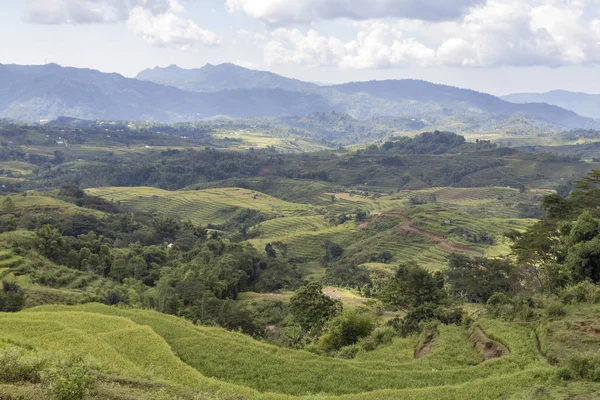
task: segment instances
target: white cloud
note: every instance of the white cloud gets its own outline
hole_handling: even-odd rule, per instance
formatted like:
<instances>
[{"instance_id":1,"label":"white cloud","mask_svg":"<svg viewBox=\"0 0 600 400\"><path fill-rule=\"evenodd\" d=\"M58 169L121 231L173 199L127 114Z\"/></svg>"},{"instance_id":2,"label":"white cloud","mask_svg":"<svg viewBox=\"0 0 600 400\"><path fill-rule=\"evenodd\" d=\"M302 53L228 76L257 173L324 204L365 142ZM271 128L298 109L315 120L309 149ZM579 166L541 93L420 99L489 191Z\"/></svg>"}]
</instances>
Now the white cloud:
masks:
<instances>
[{"instance_id":1,"label":"white cloud","mask_svg":"<svg viewBox=\"0 0 600 400\"><path fill-rule=\"evenodd\" d=\"M568 65L600 63L600 6L585 0L489 0L485 6L473 8L459 21L435 23L402 19L393 24L376 20L354 23L357 30L356 39L345 41L310 30L305 33L293 28L278 28L271 33L264 50L265 62L269 64L303 64L317 66L323 65L353 69L419 66L461 66L482 67L543 65L552 67Z\"/></svg>"},{"instance_id":2,"label":"white cloud","mask_svg":"<svg viewBox=\"0 0 600 400\"><path fill-rule=\"evenodd\" d=\"M220 44L219 38L215 33L201 28L193 21L181 18L177 15L171 12L154 15L149 11L141 7L136 7L131 11L130 16L127 22L129 28L134 32L141 35L147 43L154 46L161 47L169 47L187 51L192 50L197 50L201 45L210 46L216 46Z\"/></svg>"},{"instance_id":3,"label":"white cloud","mask_svg":"<svg viewBox=\"0 0 600 400\"><path fill-rule=\"evenodd\" d=\"M105 19L105 9L101 0L26 0L26 11L25 20L29 22L43 24L87 23L92 23L103 22Z\"/></svg>"},{"instance_id":4,"label":"white cloud","mask_svg":"<svg viewBox=\"0 0 600 400\"><path fill-rule=\"evenodd\" d=\"M261 65L257 63L255 63L248 61L242 60L238 60L234 62L234 64L245 68L255 70L259 70L261 69Z\"/></svg>"},{"instance_id":5,"label":"white cloud","mask_svg":"<svg viewBox=\"0 0 600 400\"><path fill-rule=\"evenodd\" d=\"M263 33L250 31L243 29L238 29L235 34L236 34L236 38L246 42L248 42L254 45L262 45L266 39L266 35Z\"/></svg>"},{"instance_id":6,"label":"white cloud","mask_svg":"<svg viewBox=\"0 0 600 400\"><path fill-rule=\"evenodd\" d=\"M148 44L160 47L169 47L184 50L195 50L202 46L216 46L220 44L218 36L213 32L201 28L197 23L192 20L181 17L186 9L176 0L27 0L25 20L32 23L45 24L77 24L126 22L129 29L136 34L141 35Z\"/></svg>"},{"instance_id":7,"label":"white cloud","mask_svg":"<svg viewBox=\"0 0 600 400\"><path fill-rule=\"evenodd\" d=\"M461 17L471 7L483 4L487 0L443 0L429 1L427 5L423 0L371 0L367 2L363 0L226 0L227 9L231 12L241 12L253 18L259 19L270 24L283 24L311 22L319 20L342 18L357 20L392 17L433 21L451 20Z\"/></svg>"}]
</instances>

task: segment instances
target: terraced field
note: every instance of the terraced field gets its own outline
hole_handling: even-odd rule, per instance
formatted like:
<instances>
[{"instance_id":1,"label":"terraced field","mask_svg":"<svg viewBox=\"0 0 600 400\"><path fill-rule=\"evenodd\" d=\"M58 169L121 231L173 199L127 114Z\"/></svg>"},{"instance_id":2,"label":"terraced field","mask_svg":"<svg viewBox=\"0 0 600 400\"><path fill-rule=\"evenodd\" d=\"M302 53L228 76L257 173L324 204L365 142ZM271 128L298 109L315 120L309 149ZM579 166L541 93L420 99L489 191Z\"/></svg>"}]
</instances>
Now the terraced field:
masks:
<instances>
[{"instance_id":1,"label":"terraced field","mask_svg":"<svg viewBox=\"0 0 600 400\"><path fill-rule=\"evenodd\" d=\"M264 194L244 189L234 188L224 188L193 191L179 191L173 192L147 187L112 187L108 188L87 189L88 193L112 201L119 202L122 206L134 208L139 211L152 213L158 212L171 216L184 219L189 219L196 224L205 225L209 223L218 224L226 221L233 210L244 208L260 211L272 216L299 216L315 214L313 206L287 202Z\"/></svg>"},{"instance_id":2,"label":"terraced field","mask_svg":"<svg viewBox=\"0 0 600 400\"><path fill-rule=\"evenodd\" d=\"M360 253L361 251L369 254L387 251L392 252L394 259L394 264L409 262L415 262L428 269L436 270L446 264L446 258L451 251L426 237L414 234L408 234L395 231L386 231L386 232L365 238L358 242L351 244L347 250L351 252L355 251Z\"/></svg>"},{"instance_id":3,"label":"terraced field","mask_svg":"<svg viewBox=\"0 0 600 400\"><path fill-rule=\"evenodd\" d=\"M17 212L21 211L30 214L46 214L55 212L61 214L92 214L98 217L105 215L102 212L85 208L79 207L71 203L58 199L43 192L25 192L27 193L9 195L15 206Z\"/></svg>"},{"instance_id":4,"label":"terraced field","mask_svg":"<svg viewBox=\"0 0 600 400\"><path fill-rule=\"evenodd\" d=\"M325 241L331 241L343 245L347 245L352 239L357 229L351 224L345 224L343 225L329 227L317 230L303 231L298 231L297 233L283 236L263 237L256 239L249 240L255 247L260 249L264 248L267 243L275 241L283 241L287 246L287 254L290 258L306 260L313 260L320 259L323 254L323 245Z\"/></svg>"},{"instance_id":5,"label":"terraced field","mask_svg":"<svg viewBox=\"0 0 600 400\"><path fill-rule=\"evenodd\" d=\"M393 344L370 353L360 353L355 360L334 359L257 342L249 337L215 328L195 326L181 319L150 311L125 310L94 304L73 307L61 306L46 306L15 314L0 314L0 341L16 343L23 347L47 353L86 353L93 360L100 373L131 379L149 379L172 385L181 385L216 398L248 398L277 399L302 397L319 394L318 398L377 399L466 399L502 398L522 391L533 385L546 383L555 370L540 356L532 330L523 326L482 319L477 322L483 332L509 349L510 353L500 358L487 360L476 350L466 329L456 326L442 326L434 340L426 344L427 350L416 348L417 338L395 339Z\"/></svg>"},{"instance_id":6,"label":"terraced field","mask_svg":"<svg viewBox=\"0 0 600 400\"><path fill-rule=\"evenodd\" d=\"M271 238L282 237L300 232L305 232L318 231L329 228L330 226L322 216L305 216L303 217L296 217L278 218L267 221L255 226L255 227L264 237Z\"/></svg>"},{"instance_id":7,"label":"terraced field","mask_svg":"<svg viewBox=\"0 0 600 400\"><path fill-rule=\"evenodd\" d=\"M287 246L287 256L297 263L304 263L304 269L311 275L320 275L322 271L311 264L321 259L324 242L328 240L339 244L355 253L374 253L388 251L394 255L394 263L414 261L431 269L438 269L445 264L447 255L453 252L466 252L476 255L502 256L510 251L502 236L509 229L524 229L536 220L520 218L519 204L535 205L548 190L530 190L525 192L515 189L503 187L468 188L435 188L399 192L390 194L369 195L345 192L323 193L323 184L307 181L307 188L295 182L295 203L252 190L233 188L216 188L174 192L142 187L115 187L88 189L88 193L149 213L158 212L178 218L189 219L200 225L226 223L235 211L243 208L261 211L271 219L249 229L249 233L255 237L248 241L261 251L269 242L284 242ZM361 228L352 222L337 226L330 225L328 219L343 213L352 215L358 208L376 216L397 215L405 219L405 225L396 230L360 235ZM495 243L473 241L472 236L489 235ZM427 204L411 206L414 201L426 200ZM274 193L278 192L275 185L269 189ZM286 190L291 189L283 179L284 186Z\"/></svg>"}]
</instances>

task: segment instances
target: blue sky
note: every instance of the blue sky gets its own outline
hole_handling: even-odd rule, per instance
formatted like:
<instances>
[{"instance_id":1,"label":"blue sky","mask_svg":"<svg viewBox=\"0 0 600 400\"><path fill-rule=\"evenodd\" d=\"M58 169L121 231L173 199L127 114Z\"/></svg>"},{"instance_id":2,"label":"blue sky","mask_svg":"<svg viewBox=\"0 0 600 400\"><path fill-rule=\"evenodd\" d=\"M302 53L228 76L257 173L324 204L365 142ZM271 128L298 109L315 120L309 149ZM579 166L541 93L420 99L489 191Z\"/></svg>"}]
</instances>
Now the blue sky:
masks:
<instances>
[{"instance_id":1,"label":"blue sky","mask_svg":"<svg viewBox=\"0 0 600 400\"><path fill-rule=\"evenodd\" d=\"M0 63L39 64L49 62L134 76L142 69L173 64L186 68L228 62L311 81L333 83L356 80L416 78L499 94L514 92L562 89L600 93L600 2L596 0L369 0L368 5L362 0L0 0Z\"/></svg>"}]
</instances>

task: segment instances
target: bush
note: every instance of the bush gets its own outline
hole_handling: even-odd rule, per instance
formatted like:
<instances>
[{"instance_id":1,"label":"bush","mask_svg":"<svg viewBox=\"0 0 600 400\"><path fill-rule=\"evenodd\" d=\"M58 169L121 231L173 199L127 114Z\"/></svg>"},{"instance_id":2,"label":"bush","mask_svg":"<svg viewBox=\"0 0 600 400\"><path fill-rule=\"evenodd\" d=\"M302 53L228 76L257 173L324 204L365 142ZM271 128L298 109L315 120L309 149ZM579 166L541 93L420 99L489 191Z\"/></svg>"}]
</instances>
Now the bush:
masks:
<instances>
[{"instance_id":1,"label":"bush","mask_svg":"<svg viewBox=\"0 0 600 400\"><path fill-rule=\"evenodd\" d=\"M574 379L573 378L573 374L571 370L567 367L561 367L557 369L556 374L557 378L562 381L566 381Z\"/></svg>"},{"instance_id":2,"label":"bush","mask_svg":"<svg viewBox=\"0 0 600 400\"><path fill-rule=\"evenodd\" d=\"M56 366L42 372L43 382L54 400L84 400L91 396L96 382L88 366L85 362L82 357L75 357L67 362Z\"/></svg>"},{"instance_id":3,"label":"bush","mask_svg":"<svg viewBox=\"0 0 600 400\"><path fill-rule=\"evenodd\" d=\"M11 346L0 352L0 382L10 383L23 382L37 383L41 381L40 372L48 363L48 359L35 354L27 354L21 349Z\"/></svg>"},{"instance_id":4,"label":"bush","mask_svg":"<svg viewBox=\"0 0 600 400\"><path fill-rule=\"evenodd\" d=\"M2 287L0 291L0 312L16 312L21 310L25 305L26 298L24 293L20 286L15 283L4 280L2 282Z\"/></svg>"},{"instance_id":5,"label":"bush","mask_svg":"<svg viewBox=\"0 0 600 400\"><path fill-rule=\"evenodd\" d=\"M561 291L560 296L564 304L573 304L584 303L591 304L596 303L600 301L600 288L589 281L585 281L572 285L568 286Z\"/></svg>"},{"instance_id":6,"label":"bush","mask_svg":"<svg viewBox=\"0 0 600 400\"><path fill-rule=\"evenodd\" d=\"M356 355L361 349L362 348L361 346L357 344L352 344L354 345L351 345L340 348L336 355L338 358L347 359L353 359Z\"/></svg>"},{"instance_id":7,"label":"bush","mask_svg":"<svg viewBox=\"0 0 600 400\"><path fill-rule=\"evenodd\" d=\"M336 317L328 324L328 328L325 334L320 338L319 343L322 348L327 351L338 350L344 347L357 343L359 339L370 335L374 328L374 322L371 316L360 314L353 310L349 310Z\"/></svg>"},{"instance_id":8,"label":"bush","mask_svg":"<svg viewBox=\"0 0 600 400\"><path fill-rule=\"evenodd\" d=\"M592 381L596 382L600 382L600 357L596 356L592 358L577 355L569 359L567 364L570 371L572 375L575 379L580 379Z\"/></svg>"},{"instance_id":9,"label":"bush","mask_svg":"<svg viewBox=\"0 0 600 400\"><path fill-rule=\"evenodd\" d=\"M403 319L400 328L400 332L401 336L405 337L417 332L421 332L421 324L425 322L433 321L437 319L436 309L430 305L426 304L421 306L416 307L409 312Z\"/></svg>"},{"instance_id":10,"label":"bush","mask_svg":"<svg viewBox=\"0 0 600 400\"><path fill-rule=\"evenodd\" d=\"M562 317L566 315L566 311L563 305L563 304L558 301L554 300L551 300L547 305L545 309L545 315L549 318L558 318Z\"/></svg>"}]
</instances>

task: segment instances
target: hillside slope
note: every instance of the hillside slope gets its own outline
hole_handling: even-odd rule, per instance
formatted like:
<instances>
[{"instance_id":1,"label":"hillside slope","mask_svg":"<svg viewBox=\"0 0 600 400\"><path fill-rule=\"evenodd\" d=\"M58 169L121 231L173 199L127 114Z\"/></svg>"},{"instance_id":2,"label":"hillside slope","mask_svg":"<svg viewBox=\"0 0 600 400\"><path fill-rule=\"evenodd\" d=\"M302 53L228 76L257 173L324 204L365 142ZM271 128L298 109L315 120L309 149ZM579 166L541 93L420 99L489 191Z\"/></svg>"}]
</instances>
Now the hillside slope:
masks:
<instances>
[{"instance_id":1,"label":"hillside slope","mask_svg":"<svg viewBox=\"0 0 600 400\"><path fill-rule=\"evenodd\" d=\"M429 107L431 111L436 111L450 114L473 113L482 112L497 116L510 116L516 114L522 114L541 119L564 127L573 128L585 126L589 128L598 126L598 122L591 119L582 117L574 112L552 105L541 103L514 104L491 95L470 90L416 80L390 80L384 81L356 82L333 86L332 88L347 95L368 95L374 98L393 104L401 105L407 103L406 107L415 108L412 112L416 117L422 108Z\"/></svg>"},{"instance_id":2,"label":"hillside slope","mask_svg":"<svg viewBox=\"0 0 600 400\"><path fill-rule=\"evenodd\" d=\"M544 93L518 93L502 96L502 99L514 103L522 104L525 103L545 103L571 110L581 115L593 118L600 118L600 94L593 94L572 92L561 90L556 90Z\"/></svg>"},{"instance_id":3,"label":"hillside slope","mask_svg":"<svg viewBox=\"0 0 600 400\"><path fill-rule=\"evenodd\" d=\"M47 306L16 314L0 314L0 338L7 340L19 339L23 346L47 352L87 353L102 373L132 379L147 379L186 386L206 394L217 394L218 398L234 395L238 398L291 398L319 392L323 398L384 399L422 399L497 398L516 393L536 383L543 383L552 373L552 368L541 360L529 329L512 324L481 319L480 327L508 345L511 353L499 359L481 361L469 341L467 331L459 327L443 327L430 353L422 358L390 361L386 352L413 352L415 340L399 340L396 346L380 350L381 361L371 359L343 360L319 356L306 352L280 348L255 341L249 337L220 329L195 326L181 319L150 311L125 310L94 304L73 307Z\"/></svg>"}]
</instances>

